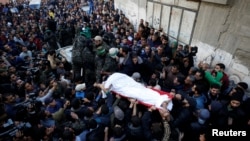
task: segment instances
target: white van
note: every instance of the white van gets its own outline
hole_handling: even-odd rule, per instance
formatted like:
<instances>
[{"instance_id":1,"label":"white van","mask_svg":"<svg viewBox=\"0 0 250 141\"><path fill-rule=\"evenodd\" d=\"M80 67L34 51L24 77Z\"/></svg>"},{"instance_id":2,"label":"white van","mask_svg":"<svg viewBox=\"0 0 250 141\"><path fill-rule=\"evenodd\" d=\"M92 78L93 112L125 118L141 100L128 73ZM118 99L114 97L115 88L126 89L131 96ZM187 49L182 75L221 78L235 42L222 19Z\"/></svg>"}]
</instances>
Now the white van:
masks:
<instances>
[{"instance_id":1,"label":"white van","mask_svg":"<svg viewBox=\"0 0 250 141\"><path fill-rule=\"evenodd\" d=\"M29 5L30 8L33 9L39 9L41 5L41 0L30 0Z\"/></svg>"}]
</instances>

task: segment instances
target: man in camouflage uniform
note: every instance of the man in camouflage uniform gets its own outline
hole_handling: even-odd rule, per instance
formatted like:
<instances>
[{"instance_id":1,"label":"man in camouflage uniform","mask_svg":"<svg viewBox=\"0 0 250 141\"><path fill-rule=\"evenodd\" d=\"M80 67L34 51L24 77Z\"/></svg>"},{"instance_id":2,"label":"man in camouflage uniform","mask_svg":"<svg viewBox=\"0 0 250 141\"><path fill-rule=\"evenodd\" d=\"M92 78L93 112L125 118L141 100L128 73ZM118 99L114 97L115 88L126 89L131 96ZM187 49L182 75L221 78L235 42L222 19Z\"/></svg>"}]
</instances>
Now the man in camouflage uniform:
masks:
<instances>
[{"instance_id":1,"label":"man in camouflage uniform","mask_svg":"<svg viewBox=\"0 0 250 141\"><path fill-rule=\"evenodd\" d=\"M107 53L109 49L109 47L104 44L101 36L97 36L94 38L95 44L96 55L95 58L95 70L96 82L98 83L102 82L102 72L104 67L106 63L105 62L106 58L110 56L107 55Z\"/></svg>"},{"instance_id":2,"label":"man in camouflage uniform","mask_svg":"<svg viewBox=\"0 0 250 141\"><path fill-rule=\"evenodd\" d=\"M84 81L86 85L86 87L91 86L95 83L95 78L96 80L95 75L95 53L93 49L93 43L90 39L86 41L86 46L83 50L83 60L84 76Z\"/></svg>"},{"instance_id":3,"label":"man in camouflage uniform","mask_svg":"<svg viewBox=\"0 0 250 141\"><path fill-rule=\"evenodd\" d=\"M109 51L110 47L106 42L104 42L103 38L100 36L95 36L94 40L95 42L95 48L102 47L107 51Z\"/></svg>"},{"instance_id":4,"label":"man in camouflage uniform","mask_svg":"<svg viewBox=\"0 0 250 141\"><path fill-rule=\"evenodd\" d=\"M118 61L119 59L117 55L119 51L118 48L112 47L114 48L110 48L106 58L105 59L105 63L102 70L101 74L106 78L113 73L118 71Z\"/></svg>"},{"instance_id":5,"label":"man in camouflage uniform","mask_svg":"<svg viewBox=\"0 0 250 141\"><path fill-rule=\"evenodd\" d=\"M54 51L58 49L57 39L55 33L52 31L48 29L47 29L44 34L44 40L47 44L47 51Z\"/></svg>"},{"instance_id":6,"label":"man in camouflage uniform","mask_svg":"<svg viewBox=\"0 0 250 141\"><path fill-rule=\"evenodd\" d=\"M84 36L80 35L78 35L75 39L73 44L72 53L72 66L74 77L74 81L76 78L83 77L84 74L83 73L84 68L82 67L84 66L83 61L83 50L86 45L86 38Z\"/></svg>"}]
</instances>

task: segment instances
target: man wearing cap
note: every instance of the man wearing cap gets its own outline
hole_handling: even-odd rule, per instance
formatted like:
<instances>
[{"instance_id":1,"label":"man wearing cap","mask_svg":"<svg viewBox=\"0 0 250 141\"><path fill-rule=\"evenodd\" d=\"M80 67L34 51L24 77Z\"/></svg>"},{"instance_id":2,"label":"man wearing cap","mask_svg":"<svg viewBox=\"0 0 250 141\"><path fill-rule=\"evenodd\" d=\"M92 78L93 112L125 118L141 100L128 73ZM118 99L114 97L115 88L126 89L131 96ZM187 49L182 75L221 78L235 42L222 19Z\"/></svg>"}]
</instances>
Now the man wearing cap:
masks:
<instances>
[{"instance_id":1,"label":"man wearing cap","mask_svg":"<svg viewBox=\"0 0 250 141\"><path fill-rule=\"evenodd\" d=\"M104 65L108 63L105 63L106 59L106 58L110 57L107 54L107 53L109 50L107 46L105 46L105 43L103 41L101 36L96 36L94 39L96 55L95 60L95 70L96 82L102 82L102 72Z\"/></svg>"},{"instance_id":2,"label":"man wearing cap","mask_svg":"<svg viewBox=\"0 0 250 141\"><path fill-rule=\"evenodd\" d=\"M115 47L111 48L110 48L108 53L108 57L106 58L105 63L102 70L101 74L105 76L107 76L117 71L118 71L118 59L119 59L117 55L119 51L118 48L113 48Z\"/></svg>"},{"instance_id":3,"label":"man wearing cap","mask_svg":"<svg viewBox=\"0 0 250 141\"><path fill-rule=\"evenodd\" d=\"M79 33L84 36L88 39L92 38L91 37L91 32L90 25L88 23L84 22L84 27L83 27L81 32Z\"/></svg>"},{"instance_id":4,"label":"man wearing cap","mask_svg":"<svg viewBox=\"0 0 250 141\"><path fill-rule=\"evenodd\" d=\"M240 81L242 82L239 82L236 84L232 86L228 87L228 89L223 92L223 95L226 97L230 96L230 93L233 93L235 91L240 91L244 94L243 98L244 102L247 98L247 94L246 91L248 88L248 84L246 82Z\"/></svg>"},{"instance_id":5,"label":"man wearing cap","mask_svg":"<svg viewBox=\"0 0 250 141\"><path fill-rule=\"evenodd\" d=\"M196 120L190 123L190 130L188 130L185 134L185 139L190 140L190 141L193 140L199 140L200 133L201 135L203 132L208 130L209 128L209 122L208 122L210 117L210 113L208 109L200 109L198 113L197 112L197 116Z\"/></svg>"},{"instance_id":6,"label":"man wearing cap","mask_svg":"<svg viewBox=\"0 0 250 141\"><path fill-rule=\"evenodd\" d=\"M101 48L103 48L107 50L107 51L111 48L104 42L102 37L98 35L99 36L95 36L94 40L95 46L96 49Z\"/></svg>"},{"instance_id":7,"label":"man wearing cap","mask_svg":"<svg viewBox=\"0 0 250 141\"><path fill-rule=\"evenodd\" d=\"M217 103L221 105L219 106L218 105L215 107L212 103L211 106L211 120L212 128L227 129L239 130L242 129L247 122L246 121L245 113L242 108L243 100L242 102L243 95L239 94L235 94L231 96L230 101L224 104L225 103ZM219 108L215 108L217 107L221 107Z\"/></svg>"}]
</instances>

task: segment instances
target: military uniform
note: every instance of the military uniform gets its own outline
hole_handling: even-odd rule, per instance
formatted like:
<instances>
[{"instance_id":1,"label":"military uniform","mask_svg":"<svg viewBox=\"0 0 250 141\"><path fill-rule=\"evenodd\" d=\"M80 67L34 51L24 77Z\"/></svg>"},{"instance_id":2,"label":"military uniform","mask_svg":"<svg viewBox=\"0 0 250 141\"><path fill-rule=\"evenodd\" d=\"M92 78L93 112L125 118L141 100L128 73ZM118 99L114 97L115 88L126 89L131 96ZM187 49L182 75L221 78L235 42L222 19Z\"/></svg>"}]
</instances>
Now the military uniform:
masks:
<instances>
[{"instance_id":1,"label":"military uniform","mask_svg":"<svg viewBox=\"0 0 250 141\"><path fill-rule=\"evenodd\" d=\"M98 44L96 44L95 49L96 54L95 59L95 70L96 82L100 83L101 81L102 83L102 76L101 72L103 71L103 67L105 66L105 61L109 56L107 55L107 51L108 52L110 48L103 40L101 36L97 36L93 39L96 41L98 41Z\"/></svg>"},{"instance_id":2,"label":"military uniform","mask_svg":"<svg viewBox=\"0 0 250 141\"><path fill-rule=\"evenodd\" d=\"M110 47L107 43L103 42L102 43L102 44L96 48L101 47L103 47L107 52L110 48Z\"/></svg>"},{"instance_id":3,"label":"military uniform","mask_svg":"<svg viewBox=\"0 0 250 141\"><path fill-rule=\"evenodd\" d=\"M80 71L82 70L84 65L83 62L83 58L84 54L83 54L84 52L83 51L86 45L85 42L86 42L86 38L84 36L78 35L80 36L77 36L74 42L72 50L72 67L74 74L74 79L78 78L83 76L83 74L81 75L82 72Z\"/></svg>"},{"instance_id":4,"label":"military uniform","mask_svg":"<svg viewBox=\"0 0 250 141\"><path fill-rule=\"evenodd\" d=\"M111 73L119 71L118 70L118 60L117 62L115 58L112 58L109 56L105 58L105 62L103 66L103 70L101 71Z\"/></svg>"},{"instance_id":5,"label":"military uniform","mask_svg":"<svg viewBox=\"0 0 250 141\"><path fill-rule=\"evenodd\" d=\"M103 67L105 66L105 62L109 56L107 55L107 51L104 47L100 46L94 51L96 51L95 62L95 70L96 82L100 83L101 81L102 83L102 76L101 72L103 71Z\"/></svg>"},{"instance_id":6,"label":"military uniform","mask_svg":"<svg viewBox=\"0 0 250 141\"><path fill-rule=\"evenodd\" d=\"M50 51L54 51L58 49L57 40L56 36L51 30L47 30L44 35L44 41L47 43L48 49L46 50Z\"/></svg>"},{"instance_id":7,"label":"military uniform","mask_svg":"<svg viewBox=\"0 0 250 141\"><path fill-rule=\"evenodd\" d=\"M85 82L87 87L94 84L96 78L95 77L95 55L94 51L91 50L92 47L85 47L83 51L83 60L84 76L84 82Z\"/></svg>"},{"instance_id":8,"label":"military uniform","mask_svg":"<svg viewBox=\"0 0 250 141\"><path fill-rule=\"evenodd\" d=\"M101 81L102 83L102 77L101 73L103 69L103 67L105 63L106 58L106 54L103 56L96 55L95 60L95 70L96 82L100 83Z\"/></svg>"}]
</instances>

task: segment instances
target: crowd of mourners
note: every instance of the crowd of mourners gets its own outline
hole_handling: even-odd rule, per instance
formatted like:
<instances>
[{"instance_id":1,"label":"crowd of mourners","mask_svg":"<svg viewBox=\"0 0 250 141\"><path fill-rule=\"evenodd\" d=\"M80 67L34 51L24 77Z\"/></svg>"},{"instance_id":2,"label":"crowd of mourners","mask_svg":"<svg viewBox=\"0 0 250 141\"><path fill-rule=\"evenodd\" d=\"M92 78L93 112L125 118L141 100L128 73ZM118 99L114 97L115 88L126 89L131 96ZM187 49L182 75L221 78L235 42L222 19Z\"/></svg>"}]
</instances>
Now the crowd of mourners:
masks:
<instances>
[{"instance_id":1,"label":"crowd of mourners","mask_svg":"<svg viewBox=\"0 0 250 141\"><path fill-rule=\"evenodd\" d=\"M18 0L5 4L1 4L0 9L1 14L0 47L0 141L115 141L173 141L182 140L186 141L211 140L211 129L243 131L249 131L250 127L250 99L246 93L249 84L243 82L233 83L225 71L225 65L219 62L214 66L202 61L195 67L193 57L198 53L198 48L176 42L170 42L169 38L162 30L151 27L148 22L141 19L139 24L136 28L121 10L114 8L114 1L92 0L81 1L77 0L43 0L39 8L30 8L28 0ZM136 99L126 98L103 89L102 83L114 72L126 74L145 87L168 92L173 96L173 107L170 111L162 112L153 106L149 107L139 104ZM58 52L59 48L73 45L71 58L66 58ZM89 11L84 11L83 5L89 6Z\"/></svg>"}]
</instances>

